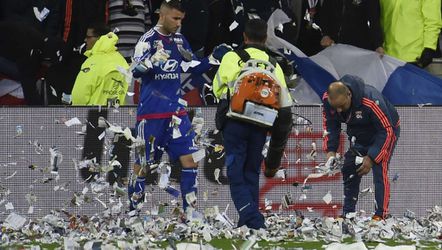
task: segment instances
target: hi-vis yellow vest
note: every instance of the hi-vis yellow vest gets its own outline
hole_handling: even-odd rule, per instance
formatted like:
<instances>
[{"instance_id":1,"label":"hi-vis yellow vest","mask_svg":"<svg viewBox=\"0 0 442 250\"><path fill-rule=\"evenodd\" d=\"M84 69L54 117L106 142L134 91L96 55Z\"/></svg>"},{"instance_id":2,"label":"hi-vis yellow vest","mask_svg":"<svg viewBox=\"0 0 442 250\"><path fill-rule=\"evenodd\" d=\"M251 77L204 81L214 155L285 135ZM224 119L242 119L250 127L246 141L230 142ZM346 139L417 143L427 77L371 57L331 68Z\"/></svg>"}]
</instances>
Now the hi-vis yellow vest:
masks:
<instances>
[{"instance_id":1,"label":"hi-vis yellow vest","mask_svg":"<svg viewBox=\"0 0 442 250\"><path fill-rule=\"evenodd\" d=\"M217 73L214 78L213 83L213 91L217 99L225 99L227 94L228 86L232 85L230 89L230 94L232 95L234 90L232 83L236 81L243 66L244 62L238 63L240 61L240 57L234 52L232 51L225 54L222 60ZM269 61L269 55L265 52L261 50L254 48L247 48L245 49L250 56L251 59L256 59L265 61ZM281 88L287 88L283 72L280 66L277 64L276 66L275 75L281 85Z\"/></svg>"}]
</instances>

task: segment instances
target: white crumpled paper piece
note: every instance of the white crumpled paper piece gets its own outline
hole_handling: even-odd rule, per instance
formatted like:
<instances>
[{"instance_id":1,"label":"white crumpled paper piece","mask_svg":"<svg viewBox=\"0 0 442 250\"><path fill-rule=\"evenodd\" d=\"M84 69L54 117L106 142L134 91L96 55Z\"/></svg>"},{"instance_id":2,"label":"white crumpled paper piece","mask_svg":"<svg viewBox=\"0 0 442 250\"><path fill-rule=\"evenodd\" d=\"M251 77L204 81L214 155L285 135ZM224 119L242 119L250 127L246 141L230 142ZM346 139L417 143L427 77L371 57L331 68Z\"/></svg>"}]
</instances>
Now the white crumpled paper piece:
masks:
<instances>
[{"instance_id":1,"label":"white crumpled paper piece","mask_svg":"<svg viewBox=\"0 0 442 250\"><path fill-rule=\"evenodd\" d=\"M366 188L360 191L359 197L361 198L369 194L374 192L372 188L371 187L367 187L369 188Z\"/></svg>"},{"instance_id":2,"label":"white crumpled paper piece","mask_svg":"<svg viewBox=\"0 0 442 250\"><path fill-rule=\"evenodd\" d=\"M98 138L100 141L103 140L104 136L105 138L106 133L104 130L98 137Z\"/></svg>"},{"instance_id":3,"label":"white crumpled paper piece","mask_svg":"<svg viewBox=\"0 0 442 250\"><path fill-rule=\"evenodd\" d=\"M65 125L68 127L75 125L80 125L82 124L80 120L76 117L73 118L67 121L65 121Z\"/></svg>"},{"instance_id":4,"label":"white crumpled paper piece","mask_svg":"<svg viewBox=\"0 0 442 250\"><path fill-rule=\"evenodd\" d=\"M14 210L14 207L12 203L10 202L9 202L5 204L5 209L8 210Z\"/></svg>"},{"instance_id":5,"label":"white crumpled paper piece","mask_svg":"<svg viewBox=\"0 0 442 250\"><path fill-rule=\"evenodd\" d=\"M322 198L323 200L326 204L330 204L332 200L332 198L331 191L330 191Z\"/></svg>"},{"instance_id":6,"label":"white crumpled paper piece","mask_svg":"<svg viewBox=\"0 0 442 250\"><path fill-rule=\"evenodd\" d=\"M197 151L193 153L192 152L192 157L195 163L199 162L201 160L205 157L205 149L201 149Z\"/></svg>"},{"instance_id":7,"label":"white crumpled paper piece","mask_svg":"<svg viewBox=\"0 0 442 250\"><path fill-rule=\"evenodd\" d=\"M214 177L216 182L221 185L222 184L219 180L220 174L220 169L218 168L217 167L214 171Z\"/></svg>"},{"instance_id":8,"label":"white crumpled paper piece","mask_svg":"<svg viewBox=\"0 0 442 250\"><path fill-rule=\"evenodd\" d=\"M195 203L197 199L196 195L194 191L191 192L185 195L186 202L190 205L190 204L194 204Z\"/></svg>"},{"instance_id":9,"label":"white crumpled paper piece","mask_svg":"<svg viewBox=\"0 0 442 250\"><path fill-rule=\"evenodd\" d=\"M285 169L280 169L276 172L275 177L275 178L279 178L282 179L283 183L286 179L287 174L287 170Z\"/></svg>"},{"instance_id":10,"label":"white crumpled paper piece","mask_svg":"<svg viewBox=\"0 0 442 250\"><path fill-rule=\"evenodd\" d=\"M195 116L192 120L192 126L194 131L197 135L201 135L203 127L205 122L203 117L199 117Z\"/></svg>"},{"instance_id":11,"label":"white crumpled paper piece","mask_svg":"<svg viewBox=\"0 0 442 250\"><path fill-rule=\"evenodd\" d=\"M10 213L12 214L9 214L5 221L9 226L15 230L18 230L22 228L26 222L26 218L22 216L15 213Z\"/></svg>"},{"instance_id":12,"label":"white crumpled paper piece","mask_svg":"<svg viewBox=\"0 0 442 250\"><path fill-rule=\"evenodd\" d=\"M240 25L235 21L233 21L229 27L229 30L232 31L238 27Z\"/></svg>"},{"instance_id":13,"label":"white crumpled paper piece","mask_svg":"<svg viewBox=\"0 0 442 250\"><path fill-rule=\"evenodd\" d=\"M349 244L333 243L331 244L326 246L325 249L326 250L344 250L342 249L349 250L368 250L364 243L362 242L358 242L356 243Z\"/></svg>"},{"instance_id":14,"label":"white crumpled paper piece","mask_svg":"<svg viewBox=\"0 0 442 250\"><path fill-rule=\"evenodd\" d=\"M71 238L64 237L63 241L64 245L64 250L73 250L78 249L80 248L80 244L75 240Z\"/></svg>"},{"instance_id":15,"label":"white crumpled paper piece","mask_svg":"<svg viewBox=\"0 0 442 250\"><path fill-rule=\"evenodd\" d=\"M33 11L36 18L38 20L41 22L42 22L46 19L50 12L50 10L45 7L40 11L39 10L37 7L33 7Z\"/></svg>"},{"instance_id":16,"label":"white crumpled paper piece","mask_svg":"<svg viewBox=\"0 0 442 250\"><path fill-rule=\"evenodd\" d=\"M188 68L192 68L197 66L202 63L201 62L196 60L193 60L189 62L183 61L181 63L181 67L184 73L185 72L186 72L190 69Z\"/></svg>"},{"instance_id":17,"label":"white crumpled paper piece","mask_svg":"<svg viewBox=\"0 0 442 250\"><path fill-rule=\"evenodd\" d=\"M158 183L158 187L161 189L166 189L169 185L169 180L171 172L171 168L170 165L162 163L161 162L158 168L158 173L160 174Z\"/></svg>"},{"instance_id":18,"label":"white crumpled paper piece","mask_svg":"<svg viewBox=\"0 0 442 250\"><path fill-rule=\"evenodd\" d=\"M208 244L202 245L203 244L189 243L179 243L176 245L176 249L179 250L214 250L215 248Z\"/></svg>"},{"instance_id":19,"label":"white crumpled paper piece","mask_svg":"<svg viewBox=\"0 0 442 250\"><path fill-rule=\"evenodd\" d=\"M378 244L374 250L415 250L416 248L416 246L412 245L393 246L389 246L385 245L382 243Z\"/></svg>"},{"instance_id":20,"label":"white crumpled paper piece","mask_svg":"<svg viewBox=\"0 0 442 250\"><path fill-rule=\"evenodd\" d=\"M9 176L5 177L4 180L8 180L14 177L17 173L17 171L13 171L15 172Z\"/></svg>"},{"instance_id":21,"label":"white crumpled paper piece","mask_svg":"<svg viewBox=\"0 0 442 250\"><path fill-rule=\"evenodd\" d=\"M239 5L241 6L237 6L235 10L235 14L237 14L242 11L243 11L243 6Z\"/></svg>"}]
</instances>

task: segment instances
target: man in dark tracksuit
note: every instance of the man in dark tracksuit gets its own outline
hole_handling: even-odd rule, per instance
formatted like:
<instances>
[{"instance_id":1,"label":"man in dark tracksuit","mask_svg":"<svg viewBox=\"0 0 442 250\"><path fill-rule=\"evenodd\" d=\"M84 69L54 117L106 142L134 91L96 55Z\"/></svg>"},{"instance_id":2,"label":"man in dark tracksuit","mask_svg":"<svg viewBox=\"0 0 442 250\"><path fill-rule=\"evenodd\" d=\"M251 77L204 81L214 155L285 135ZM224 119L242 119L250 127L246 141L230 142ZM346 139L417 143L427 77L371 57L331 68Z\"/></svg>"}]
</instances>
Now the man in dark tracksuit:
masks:
<instances>
[{"instance_id":1,"label":"man in dark tracksuit","mask_svg":"<svg viewBox=\"0 0 442 250\"><path fill-rule=\"evenodd\" d=\"M323 36L321 43L322 47L327 47L335 43L343 43L370 50L375 50L381 54L385 53L382 47L383 41L383 36L382 29L380 25L380 7L379 0L327 0L323 3L319 17L319 24L322 30Z\"/></svg>"},{"instance_id":2,"label":"man in dark tracksuit","mask_svg":"<svg viewBox=\"0 0 442 250\"><path fill-rule=\"evenodd\" d=\"M351 144L350 148L345 154L345 159L342 171L344 186L344 201L343 214L354 212L358 197L361 177L373 170L373 176L375 187L375 198L377 205L373 219L378 221L387 217L390 194L388 174L388 165L400 133L399 116L394 106L377 90L372 86L364 84L363 80L355 76L346 75L340 81L332 83L323 97L323 124L326 131L323 146L329 158L328 162L332 162L339 145L339 139L342 122L347 124L347 133Z\"/></svg>"}]
</instances>

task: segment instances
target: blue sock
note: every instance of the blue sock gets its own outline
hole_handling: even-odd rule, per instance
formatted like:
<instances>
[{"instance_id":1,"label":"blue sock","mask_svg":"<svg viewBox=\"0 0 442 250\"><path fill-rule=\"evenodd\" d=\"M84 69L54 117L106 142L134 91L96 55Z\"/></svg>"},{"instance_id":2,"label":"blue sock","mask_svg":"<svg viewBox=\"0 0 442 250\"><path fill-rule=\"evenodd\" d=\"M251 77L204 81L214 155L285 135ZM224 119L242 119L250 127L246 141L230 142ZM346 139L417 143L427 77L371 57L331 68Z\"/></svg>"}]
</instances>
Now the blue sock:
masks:
<instances>
[{"instance_id":1,"label":"blue sock","mask_svg":"<svg viewBox=\"0 0 442 250\"><path fill-rule=\"evenodd\" d=\"M183 208L185 212L187 210L186 209L189 205L186 200L186 194L188 194L192 192L195 192L195 196L197 193L196 180L198 172L198 168L183 168L181 172L181 180L180 185L183 202Z\"/></svg>"},{"instance_id":2,"label":"blue sock","mask_svg":"<svg viewBox=\"0 0 442 250\"><path fill-rule=\"evenodd\" d=\"M137 177L135 183L129 183L128 189L128 193L130 204L130 210L134 210L140 201L141 199L136 201L132 200L132 196L134 193L143 194L145 189L145 177Z\"/></svg>"}]
</instances>

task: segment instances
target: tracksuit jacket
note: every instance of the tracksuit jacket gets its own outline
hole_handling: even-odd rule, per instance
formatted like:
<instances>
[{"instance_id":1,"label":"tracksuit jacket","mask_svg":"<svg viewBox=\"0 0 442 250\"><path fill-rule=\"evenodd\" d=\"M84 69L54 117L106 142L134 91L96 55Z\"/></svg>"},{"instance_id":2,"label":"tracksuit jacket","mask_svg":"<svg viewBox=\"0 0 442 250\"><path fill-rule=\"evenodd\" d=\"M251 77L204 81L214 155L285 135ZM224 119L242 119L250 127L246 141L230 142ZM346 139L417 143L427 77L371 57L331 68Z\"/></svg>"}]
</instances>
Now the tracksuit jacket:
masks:
<instances>
[{"instance_id":1,"label":"tracksuit jacket","mask_svg":"<svg viewBox=\"0 0 442 250\"><path fill-rule=\"evenodd\" d=\"M336 153L339 145L339 137L341 129L341 123L347 123L347 132L349 140L354 136L357 144L368 148L368 155L374 162L378 163L387 157L387 151L395 136L393 130L399 126L399 116L395 108L380 92L370 85L364 84L360 78L349 76L343 77L343 83L350 88L352 95L352 103L349 112L345 115L337 112L329 106L327 94L325 94L323 99L324 109L323 118L324 116L324 129L329 133L324 138L324 151L328 152L332 151Z\"/></svg>"}]
</instances>

